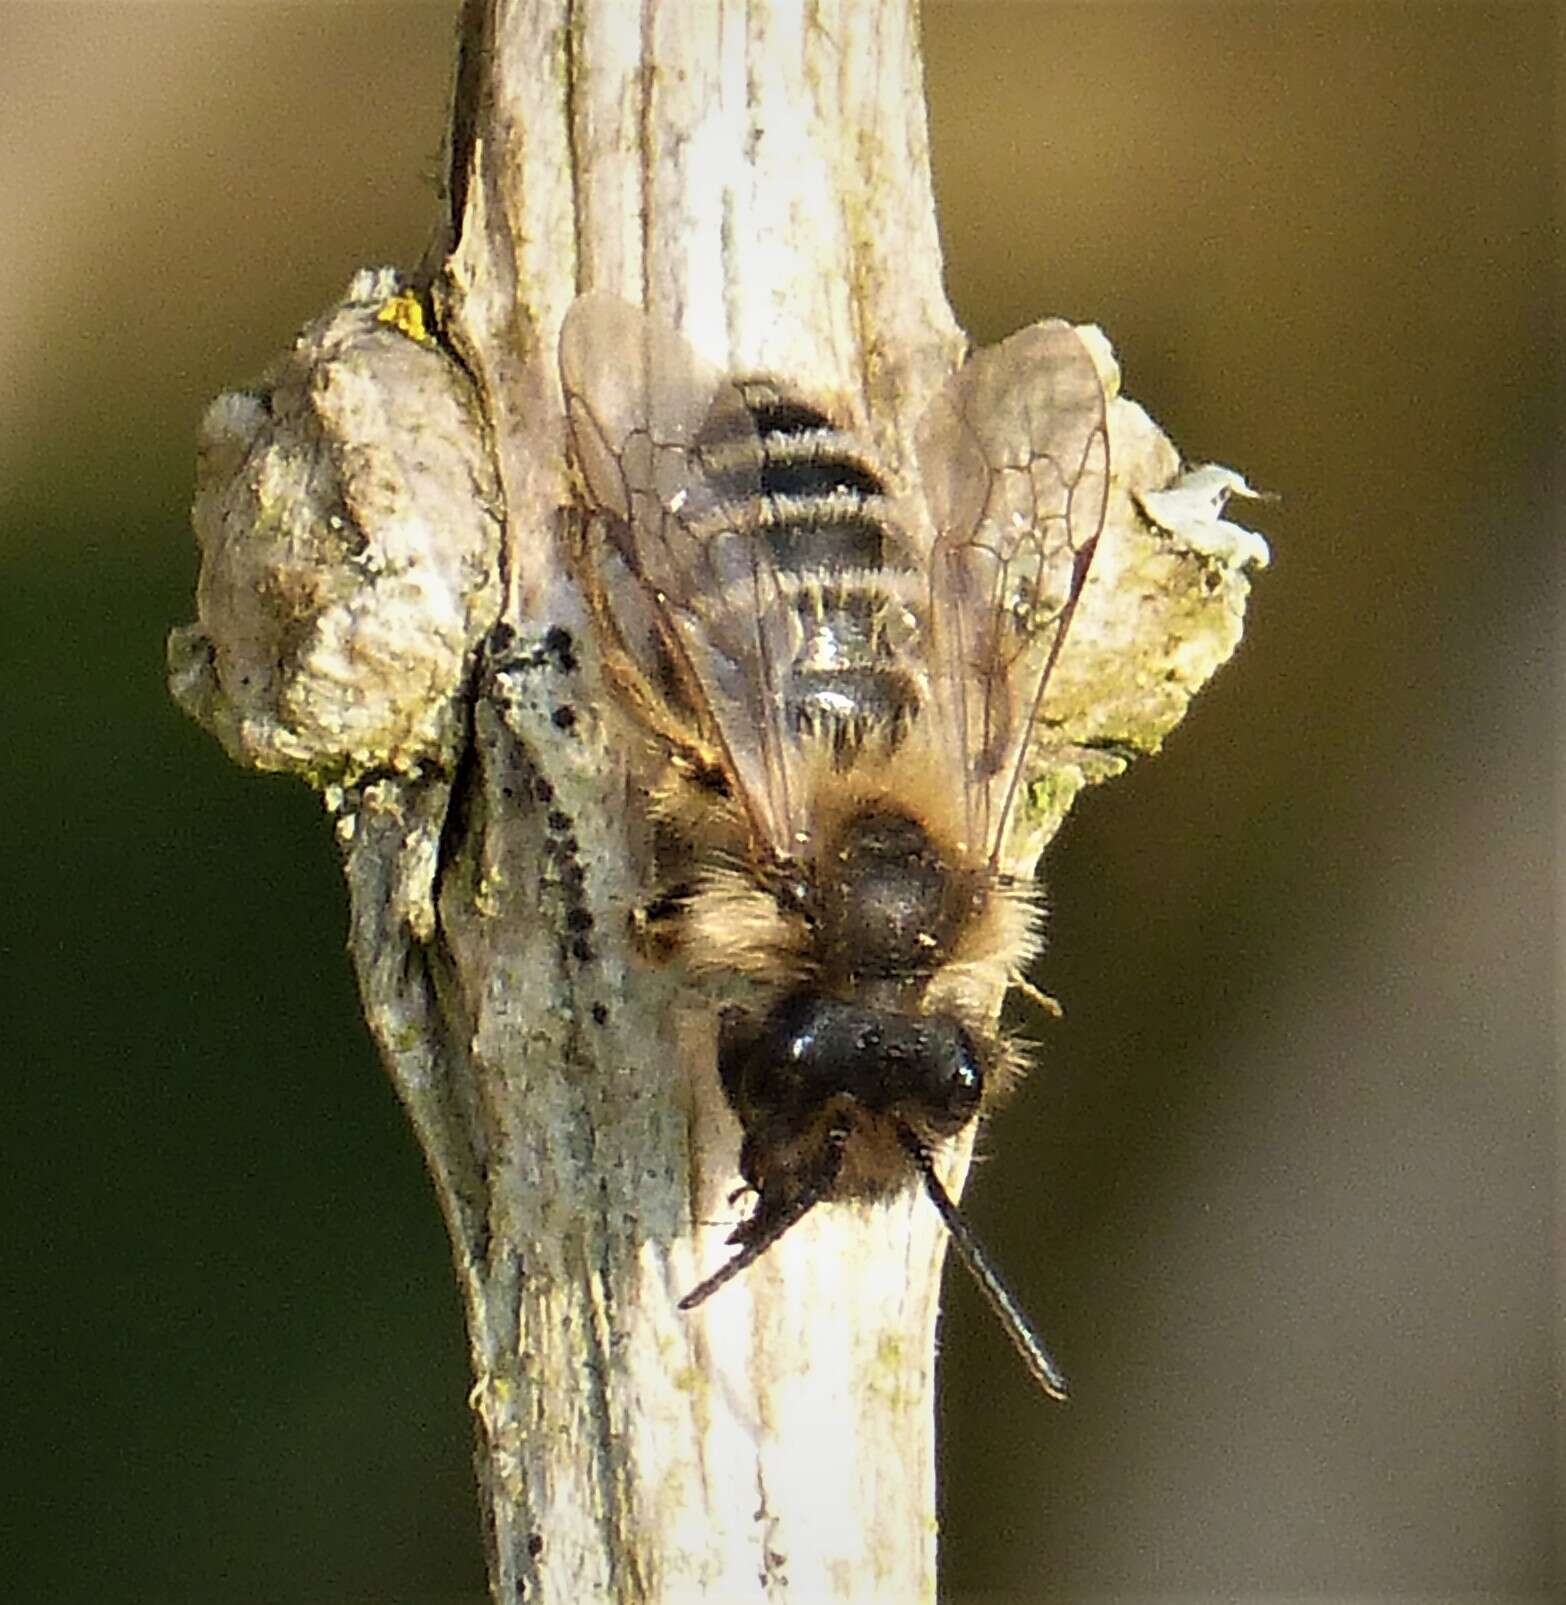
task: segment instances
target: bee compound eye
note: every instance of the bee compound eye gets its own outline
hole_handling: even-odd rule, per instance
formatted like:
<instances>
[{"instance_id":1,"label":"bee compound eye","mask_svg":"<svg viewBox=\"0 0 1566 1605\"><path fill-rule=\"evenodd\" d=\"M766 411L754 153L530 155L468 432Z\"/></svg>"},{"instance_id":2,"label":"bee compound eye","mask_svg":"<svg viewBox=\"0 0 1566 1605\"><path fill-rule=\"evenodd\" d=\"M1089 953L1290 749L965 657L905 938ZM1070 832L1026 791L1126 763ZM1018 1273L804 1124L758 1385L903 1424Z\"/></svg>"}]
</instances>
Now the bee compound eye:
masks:
<instances>
[{"instance_id":1,"label":"bee compound eye","mask_svg":"<svg viewBox=\"0 0 1566 1605\"><path fill-rule=\"evenodd\" d=\"M784 1048L784 1057L793 1063L800 1063L815 1057L818 1051L816 1030L808 1026L802 1026L787 1036Z\"/></svg>"},{"instance_id":2,"label":"bee compound eye","mask_svg":"<svg viewBox=\"0 0 1566 1605\"><path fill-rule=\"evenodd\" d=\"M971 1034L962 1026L950 1023L940 1049L940 1124L943 1129L954 1134L975 1117L983 1099L984 1073L982 1056Z\"/></svg>"}]
</instances>

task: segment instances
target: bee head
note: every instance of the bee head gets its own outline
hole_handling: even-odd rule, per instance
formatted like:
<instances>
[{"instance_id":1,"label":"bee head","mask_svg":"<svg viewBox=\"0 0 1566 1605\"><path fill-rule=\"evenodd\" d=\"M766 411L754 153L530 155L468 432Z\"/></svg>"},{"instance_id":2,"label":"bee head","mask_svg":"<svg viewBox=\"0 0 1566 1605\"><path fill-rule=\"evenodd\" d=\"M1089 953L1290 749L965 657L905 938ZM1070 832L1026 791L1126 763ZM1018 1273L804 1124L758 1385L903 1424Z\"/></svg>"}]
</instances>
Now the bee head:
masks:
<instances>
[{"instance_id":1,"label":"bee head","mask_svg":"<svg viewBox=\"0 0 1566 1605\"><path fill-rule=\"evenodd\" d=\"M956 1134L977 1115L984 1092L984 1058L975 1037L952 1016L911 1015L838 999L803 987L785 996L761 1018L736 1012L726 1017L720 1027L718 1057L722 1085L760 1155L788 1152L797 1142L809 1148L811 1134L826 1112L848 1101L870 1115L891 1117L935 1139ZM746 1171L746 1180L760 1187L767 1178Z\"/></svg>"}]
</instances>

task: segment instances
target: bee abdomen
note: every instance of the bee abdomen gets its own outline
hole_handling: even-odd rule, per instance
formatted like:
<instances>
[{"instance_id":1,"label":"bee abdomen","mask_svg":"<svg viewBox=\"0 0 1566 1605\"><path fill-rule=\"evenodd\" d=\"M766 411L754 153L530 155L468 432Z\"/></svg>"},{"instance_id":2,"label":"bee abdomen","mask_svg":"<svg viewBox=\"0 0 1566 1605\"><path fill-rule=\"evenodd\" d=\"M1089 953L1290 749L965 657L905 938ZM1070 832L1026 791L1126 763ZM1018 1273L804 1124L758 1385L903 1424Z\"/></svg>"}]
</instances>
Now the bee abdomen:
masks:
<instances>
[{"instance_id":1,"label":"bee abdomen","mask_svg":"<svg viewBox=\"0 0 1566 1605\"><path fill-rule=\"evenodd\" d=\"M916 590L919 567L896 520L881 471L859 443L815 407L762 379L737 382L745 413L735 408L704 442L703 465L712 509L702 522L763 546L794 608L796 647L787 677L788 714L794 729L824 739L840 754L852 753L874 736L891 747L900 743L922 706L921 686L907 662L921 625L910 599Z\"/></svg>"},{"instance_id":2,"label":"bee abdomen","mask_svg":"<svg viewBox=\"0 0 1566 1605\"><path fill-rule=\"evenodd\" d=\"M875 738L892 748L900 745L921 706L920 690L910 677L897 671L868 669L796 670L791 683L789 714L795 730L814 735L839 752L856 751Z\"/></svg>"},{"instance_id":3,"label":"bee abdomen","mask_svg":"<svg viewBox=\"0 0 1566 1605\"><path fill-rule=\"evenodd\" d=\"M883 496L886 487L877 466L850 434L840 429L817 407L781 391L770 380L738 380L736 387L745 407L711 419L703 440L703 462L716 488L726 478L734 496L828 496L841 492L866 497Z\"/></svg>"},{"instance_id":4,"label":"bee abdomen","mask_svg":"<svg viewBox=\"0 0 1566 1605\"><path fill-rule=\"evenodd\" d=\"M703 443L702 467L715 512L741 531L758 535L766 542L776 565L786 571L913 568L902 538L888 514L884 482L876 466L851 435L832 427L824 415L808 404L783 397L772 386L752 380L738 386L746 404L745 427L734 427L730 418L716 439L710 433Z\"/></svg>"},{"instance_id":5,"label":"bee abdomen","mask_svg":"<svg viewBox=\"0 0 1566 1605\"><path fill-rule=\"evenodd\" d=\"M833 576L813 574L796 581L792 597L801 635L789 680L789 711L795 729L827 738L836 750L856 749L875 736L892 748L901 743L922 705L921 686L909 667L909 655L921 632L918 616L902 592L912 590L895 572L882 570Z\"/></svg>"}]
</instances>

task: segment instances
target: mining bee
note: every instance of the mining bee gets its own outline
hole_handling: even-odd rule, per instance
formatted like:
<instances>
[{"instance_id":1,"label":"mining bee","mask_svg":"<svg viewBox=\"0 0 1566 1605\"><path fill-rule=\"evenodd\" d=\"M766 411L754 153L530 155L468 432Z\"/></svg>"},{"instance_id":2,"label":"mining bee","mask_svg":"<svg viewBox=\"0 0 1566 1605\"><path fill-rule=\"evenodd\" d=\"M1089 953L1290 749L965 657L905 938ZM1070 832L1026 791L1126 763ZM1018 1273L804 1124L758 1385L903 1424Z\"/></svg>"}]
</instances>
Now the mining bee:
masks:
<instances>
[{"instance_id":1,"label":"mining bee","mask_svg":"<svg viewBox=\"0 0 1566 1605\"><path fill-rule=\"evenodd\" d=\"M682 959L718 1000L717 1064L724 1093L743 1131L739 1170L756 1205L729 1237L737 1252L680 1302L687 1309L706 1299L823 1201L879 1199L918 1181L1040 1386L1064 1398L1065 1380L952 1203L933 1158L1018 1078L1020 1052L993 1024L998 1000L1038 952L1040 912L1034 892L1000 870L1046 688L1081 595L1102 527L1109 477L1104 383L1081 336L1066 322L1042 322L970 357L929 404L916 433L920 497L898 497L863 446L820 409L773 382L722 375L674 333L613 296L591 292L574 302L563 325L559 355L570 436L590 509L575 544L574 560L612 683L661 756L651 807L663 844L663 906Z\"/></svg>"}]
</instances>

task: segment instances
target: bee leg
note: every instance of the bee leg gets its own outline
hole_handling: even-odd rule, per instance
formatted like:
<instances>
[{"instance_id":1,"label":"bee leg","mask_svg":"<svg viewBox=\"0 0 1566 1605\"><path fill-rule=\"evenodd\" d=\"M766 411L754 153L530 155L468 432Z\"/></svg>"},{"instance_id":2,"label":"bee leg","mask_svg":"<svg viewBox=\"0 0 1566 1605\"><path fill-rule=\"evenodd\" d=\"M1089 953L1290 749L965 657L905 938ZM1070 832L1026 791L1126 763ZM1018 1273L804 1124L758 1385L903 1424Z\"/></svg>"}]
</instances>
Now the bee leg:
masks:
<instances>
[{"instance_id":1,"label":"bee leg","mask_svg":"<svg viewBox=\"0 0 1566 1605\"><path fill-rule=\"evenodd\" d=\"M899 1136L923 1182L927 1194L946 1227L958 1255L991 1306L1031 1375L1046 1394L1061 1401L1067 1397L1067 1381L1010 1288L1004 1283L989 1256L959 1212L937 1174L930 1150L906 1125L899 1125Z\"/></svg>"},{"instance_id":2,"label":"bee leg","mask_svg":"<svg viewBox=\"0 0 1566 1605\"><path fill-rule=\"evenodd\" d=\"M628 919L632 943L639 956L650 962L660 964L667 962L679 949L683 923L690 895L690 886L680 884L665 889L647 901L633 908Z\"/></svg>"},{"instance_id":3,"label":"bee leg","mask_svg":"<svg viewBox=\"0 0 1566 1605\"><path fill-rule=\"evenodd\" d=\"M681 1310L692 1309L755 1261L807 1213L829 1195L842 1169L844 1149L851 1129L844 1118L829 1126L820 1157L797 1192L780 1205L770 1204L764 1190L754 1213L733 1232L728 1241L742 1245L735 1255L678 1302Z\"/></svg>"},{"instance_id":4,"label":"bee leg","mask_svg":"<svg viewBox=\"0 0 1566 1605\"><path fill-rule=\"evenodd\" d=\"M1057 1019L1064 1018L1064 1009L1060 1002L1034 985L1024 977L1019 976L1012 983L1020 992L1044 1012Z\"/></svg>"}]
</instances>

